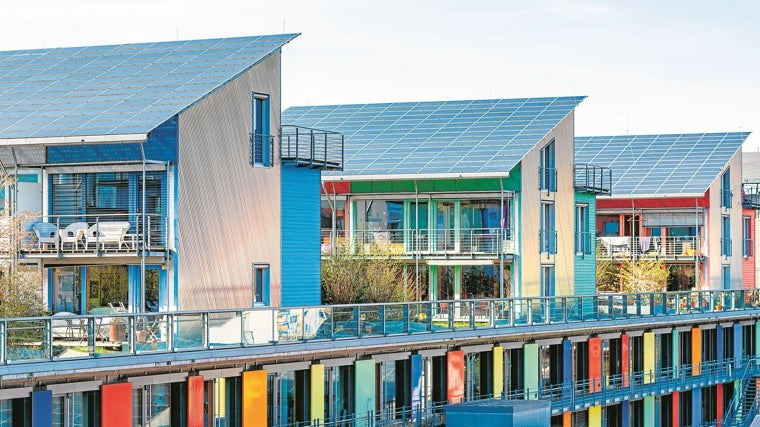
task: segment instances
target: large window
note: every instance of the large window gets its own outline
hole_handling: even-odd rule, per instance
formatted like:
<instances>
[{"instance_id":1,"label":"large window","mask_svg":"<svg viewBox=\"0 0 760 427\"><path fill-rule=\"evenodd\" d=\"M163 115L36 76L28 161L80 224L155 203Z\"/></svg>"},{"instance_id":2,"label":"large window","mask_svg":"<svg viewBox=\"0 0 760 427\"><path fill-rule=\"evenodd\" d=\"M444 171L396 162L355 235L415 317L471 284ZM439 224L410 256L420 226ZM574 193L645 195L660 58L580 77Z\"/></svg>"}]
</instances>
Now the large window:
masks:
<instances>
[{"instance_id":1,"label":"large window","mask_svg":"<svg viewBox=\"0 0 760 427\"><path fill-rule=\"evenodd\" d=\"M726 208L730 208L732 201L731 187L730 176L730 169L726 169L726 171L722 174L721 179L721 207Z\"/></svg>"},{"instance_id":2,"label":"large window","mask_svg":"<svg viewBox=\"0 0 760 427\"><path fill-rule=\"evenodd\" d=\"M358 200L356 203L356 237L359 242L364 243L377 243L381 244L398 243L403 243L404 218L402 201L372 200Z\"/></svg>"},{"instance_id":3,"label":"large window","mask_svg":"<svg viewBox=\"0 0 760 427\"><path fill-rule=\"evenodd\" d=\"M554 296L555 292L555 267L552 265L545 265L541 267L541 296Z\"/></svg>"},{"instance_id":4,"label":"large window","mask_svg":"<svg viewBox=\"0 0 760 427\"><path fill-rule=\"evenodd\" d=\"M575 227L576 227L575 246L575 250L577 255L591 254L591 243L592 241L589 229L588 206L587 204L576 204Z\"/></svg>"},{"instance_id":5,"label":"large window","mask_svg":"<svg viewBox=\"0 0 760 427\"><path fill-rule=\"evenodd\" d=\"M271 166L271 160L272 156L271 149L271 138L269 134L269 124L270 104L268 95L259 93L252 93L252 132L251 136L252 166L258 166L267 167Z\"/></svg>"},{"instance_id":6,"label":"large window","mask_svg":"<svg viewBox=\"0 0 760 427\"><path fill-rule=\"evenodd\" d=\"M732 255L732 249L730 229L730 216L725 215L721 217L721 255L727 257Z\"/></svg>"},{"instance_id":7,"label":"large window","mask_svg":"<svg viewBox=\"0 0 760 427\"><path fill-rule=\"evenodd\" d=\"M743 232L742 253L743 257L747 258L752 256L752 243L751 218L744 216L743 219Z\"/></svg>"},{"instance_id":8,"label":"large window","mask_svg":"<svg viewBox=\"0 0 760 427\"><path fill-rule=\"evenodd\" d=\"M731 283L730 266L723 266L722 269L722 279L723 289L731 289Z\"/></svg>"},{"instance_id":9,"label":"large window","mask_svg":"<svg viewBox=\"0 0 760 427\"><path fill-rule=\"evenodd\" d=\"M557 172L555 162L555 143L553 139L552 141L542 148L540 152L540 171L539 175L540 179L539 188L543 191L556 192L556 180Z\"/></svg>"},{"instance_id":10,"label":"large window","mask_svg":"<svg viewBox=\"0 0 760 427\"><path fill-rule=\"evenodd\" d=\"M540 233L539 231L540 239L540 252L543 254L556 254L556 241L555 218L555 208L554 203L548 202L542 202L541 204Z\"/></svg>"}]
</instances>

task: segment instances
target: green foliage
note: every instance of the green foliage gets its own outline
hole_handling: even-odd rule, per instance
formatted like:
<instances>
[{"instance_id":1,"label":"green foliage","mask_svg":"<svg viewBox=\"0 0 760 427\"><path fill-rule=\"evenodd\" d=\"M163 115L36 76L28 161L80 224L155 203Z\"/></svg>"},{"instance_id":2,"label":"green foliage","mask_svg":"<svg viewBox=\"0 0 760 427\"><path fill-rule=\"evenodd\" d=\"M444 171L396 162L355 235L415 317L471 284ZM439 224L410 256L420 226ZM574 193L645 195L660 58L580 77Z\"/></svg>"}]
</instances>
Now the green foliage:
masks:
<instances>
[{"instance_id":1,"label":"green foliage","mask_svg":"<svg viewBox=\"0 0 760 427\"><path fill-rule=\"evenodd\" d=\"M654 259L641 259L637 260L621 259L613 261L602 260L598 261L596 275L598 292L621 292L628 293L664 291L666 287L669 272L665 267L663 261Z\"/></svg>"},{"instance_id":2,"label":"green foliage","mask_svg":"<svg viewBox=\"0 0 760 427\"><path fill-rule=\"evenodd\" d=\"M412 280L404 271L403 262L393 257L392 249L375 244L363 253L352 253L351 248L345 245L340 245L335 251L322 261L322 303L327 304L344 304L367 303L400 302L413 298L414 292Z\"/></svg>"}]
</instances>

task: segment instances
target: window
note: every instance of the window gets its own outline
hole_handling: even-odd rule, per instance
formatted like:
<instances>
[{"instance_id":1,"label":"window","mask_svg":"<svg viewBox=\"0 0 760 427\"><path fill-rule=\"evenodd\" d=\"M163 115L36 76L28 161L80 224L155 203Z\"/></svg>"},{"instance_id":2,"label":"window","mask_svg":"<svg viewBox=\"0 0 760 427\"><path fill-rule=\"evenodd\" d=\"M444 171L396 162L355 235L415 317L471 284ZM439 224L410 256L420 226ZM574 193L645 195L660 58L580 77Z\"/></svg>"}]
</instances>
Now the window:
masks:
<instances>
[{"instance_id":1,"label":"window","mask_svg":"<svg viewBox=\"0 0 760 427\"><path fill-rule=\"evenodd\" d=\"M752 241L751 222L751 218L744 216L743 219L743 232L742 251L742 255L746 258L752 256Z\"/></svg>"},{"instance_id":2,"label":"window","mask_svg":"<svg viewBox=\"0 0 760 427\"><path fill-rule=\"evenodd\" d=\"M270 276L268 264L262 264L254 263L252 269L252 276L253 305L269 305L269 284Z\"/></svg>"},{"instance_id":3,"label":"window","mask_svg":"<svg viewBox=\"0 0 760 427\"><path fill-rule=\"evenodd\" d=\"M270 110L269 96L265 94L252 93L252 119L251 148L251 165L256 166L267 167L271 166L272 153L271 152L271 138L269 134L269 108Z\"/></svg>"},{"instance_id":4,"label":"window","mask_svg":"<svg viewBox=\"0 0 760 427\"><path fill-rule=\"evenodd\" d=\"M730 217L727 215L723 215L721 223L721 255L727 257L732 255L732 249L730 229Z\"/></svg>"},{"instance_id":5,"label":"window","mask_svg":"<svg viewBox=\"0 0 760 427\"><path fill-rule=\"evenodd\" d=\"M731 208L732 199L730 179L730 169L726 169L726 171L722 174L721 179L721 207L726 208Z\"/></svg>"},{"instance_id":6,"label":"window","mask_svg":"<svg viewBox=\"0 0 760 427\"><path fill-rule=\"evenodd\" d=\"M723 289L731 289L730 267L731 266L723 266L722 269L722 279Z\"/></svg>"},{"instance_id":7,"label":"window","mask_svg":"<svg viewBox=\"0 0 760 427\"><path fill-rule=\"evenodd\" d=\"M541 266L541 297L554 296L555 284L555 266Z\"/></svg>"},{"instance_id":8,"label":"window","mask_svg":"<svg viewBox=\"0 0 760 427\"><path fill-rule=\"evenodd\" d=\"M540 253L545 254L556 254L556 242L555 219L555 210L554 203L542 202L541 207L540 230Z\"/></svg>"},{"instance_id":9,"label":"window","mask_svg":"<svg viewBox=\"0 0 760 427\"><path fill-rule=\"evenodd\" d=\"M580 255L589 254L591 253L591 238L588 223L589 222L588 215L588 204L578 204L576 207L576 216L575 220L576 230L575 246L576 254Z\"/></svg>"},{"instance_id":10,"label":"window","mask_svg":"<svg viewBox=\"0 0 760 427\"><path fill-rule=\"evenodd\" d=\"M545 146L540 150L540 167L539 176L540 178L539 189L551 192L556 192L556 179L555 156L555 148L554 139Z\"/></svg>"}]
</instances>

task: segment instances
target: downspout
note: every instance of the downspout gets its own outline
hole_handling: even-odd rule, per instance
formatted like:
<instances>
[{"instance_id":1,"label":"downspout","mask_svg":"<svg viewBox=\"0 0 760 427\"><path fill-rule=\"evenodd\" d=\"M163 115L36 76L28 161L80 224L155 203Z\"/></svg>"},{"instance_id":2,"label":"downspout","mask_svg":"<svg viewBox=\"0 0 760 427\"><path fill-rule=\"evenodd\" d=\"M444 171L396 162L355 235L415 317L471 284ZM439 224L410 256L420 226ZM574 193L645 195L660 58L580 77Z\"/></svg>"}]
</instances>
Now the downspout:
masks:
<instances>
[{"instance_id":1,"label":"downspout","mask_svg":"<svg viewBox=\"0 0 760 427\"><path fill-rule=\"evenodd\" d=\"M509 225L505 224L504 209L504 191L503 178L499 178L500 188L500 225L501 231L498 236L497 247L499 251L499 266L500 270L499 277L499 298L501 299L505 298L504 291L504 242L506 235L506 230L505 226Z\"/></svg>"},{"instance_id":2,"label":"downspout","mask_svg":"<svg viewBox=\"0 0 760 427\"><path fill-rule=\"evenodd\" d=\"M413 244L415 245L415 249L413 252L415 259L415 290L416 300L419 301L421 300L419 279L419 260L420 254L419 221L419 197L417 181L414 179L415 197L415 231L413 239Z\"/></svg>"}]
</instances>

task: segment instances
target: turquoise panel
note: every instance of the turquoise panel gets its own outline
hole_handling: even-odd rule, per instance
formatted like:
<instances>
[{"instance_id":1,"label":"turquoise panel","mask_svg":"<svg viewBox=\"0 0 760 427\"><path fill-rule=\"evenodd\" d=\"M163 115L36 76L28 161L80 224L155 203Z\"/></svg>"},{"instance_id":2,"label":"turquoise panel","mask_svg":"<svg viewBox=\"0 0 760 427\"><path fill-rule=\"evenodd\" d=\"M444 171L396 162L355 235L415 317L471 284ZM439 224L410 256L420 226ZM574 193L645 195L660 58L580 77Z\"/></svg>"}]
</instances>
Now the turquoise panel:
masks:
<instances>
[{"instance_id":1,"label":"turquoise panel","mask_svg":"<svg viewBox=\"0 0 760 427\"><path fill-rule=\"evenodd\" d=\"M355 413L358 418L364 417L370 412L374 413L375 405L375 360L361 360L355 362ZM358 421L356 425L362 425Z\"/></svg>"},{"instance_id":2,"label":"turquoise panel","mask_svg":"<svg viewBox=\"0 0 760 427\"><path fill-rule=\"evenodd\" d=\"M316 169L289 167L282 167L282 215L281 235L282 241L281 260L282 264L281 305L286 306L318 305L321 303L320 270L321 255L320 246L320 171Z\"/></svg>"},{"instance_id":3,"label":"turquoise panel","mask_svg":"<svg viewBox=\"0 0 760 427\"><path fill-rule=\"evenodd\" d=\"M593 295L596 291L596 251L592 249L590 254L579 255L575 254L574 271L574 295ZM588 225L589 231L594 231L596 222L596 200L595 195L583 193L575 193L575 204L588 204ZM595 238L592 241L592 248L595 248Z\"/></svg>"}]
</instances>

